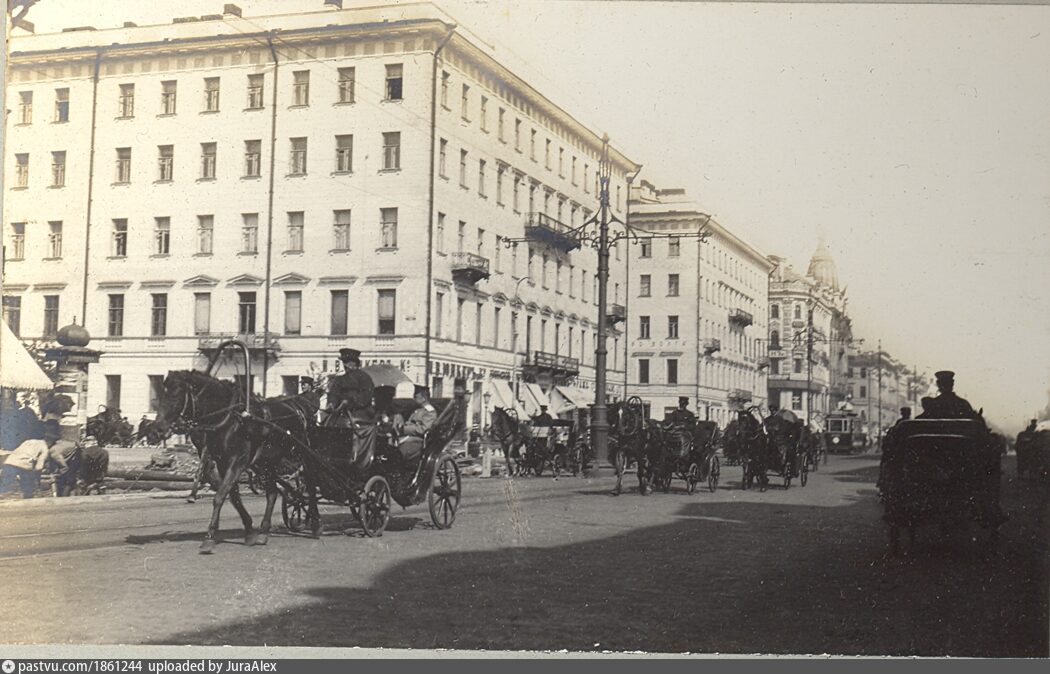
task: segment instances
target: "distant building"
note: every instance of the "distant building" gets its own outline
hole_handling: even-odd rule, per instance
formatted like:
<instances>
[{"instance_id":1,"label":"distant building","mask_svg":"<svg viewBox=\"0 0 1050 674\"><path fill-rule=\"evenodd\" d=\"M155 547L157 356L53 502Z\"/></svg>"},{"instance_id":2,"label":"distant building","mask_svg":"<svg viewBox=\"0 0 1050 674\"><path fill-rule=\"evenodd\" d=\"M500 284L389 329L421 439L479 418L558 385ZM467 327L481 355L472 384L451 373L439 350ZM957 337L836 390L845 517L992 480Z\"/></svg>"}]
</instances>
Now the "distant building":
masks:
<instances>
[{"instance_id":1,"label":"distant building","mask_svg":"<svg viewBox=\"0 0 1050 674\"><path fill-rule=\"evenodd\" d=\"M769 403L794 412L804 419L821 426L825 415L847 399L848 346L852 340L851 322L846 312L846 292L839 284L836 266L825 246L821 244L814 253L805 276L798 273L784 259L777 256L768 257L775 266L770 278L769 287L768 353L770 366L768 375Z\"/></svg>"},{"instance_id":2,"label":"distant building","mask_svg":"<svg viewBox=\"0 0 1050 674\"><path fill-rule=\"evenodd\" d=\"M724 426L730 420L732 411L750 405L765 405L766 394L765 343L768 275L773 266L762 254L705 213L682 189L659 189L644 181L631 192L630 225L662 235L683 235L679 237L642 239L631 245L628 329L629 366L627 395L639 395L650 408L651 417L662 418L664 412L677 406L679 396L688 397L699 418L715 420ZM704 243L693 235L703 228L712 234Z\"/></svg>"},{"instance_id":3,"label":"distant building","mask_svg":"<svg viewBox=\"0 0 1050 674\"><path fill-rule=\"evenodd\" d=\"M852 397L851 402L873 446L900 417L900 407L912 407L914 417L923 411L918 399L926 393L928 386L926 379L920 375L916 375L885 351L855 351L849 357L848 379Z\"/></svg>"},{"instance_id":4,"label":"distant building","mask_svg":"<svg viewBox=\"0 0 1050 674\"><path fill-rule=\"evenodd\" d=\"M116 404L132 419L154 410L159 384L168 370L199 367L221 338L240 337L253 351L254 390L272 395L292 391L311 365L332 371L339 347L358 348L367 362L391 362L439 396L450 396L453 378L468 379L473 423L485 424L491 406L516 407L529 414L545 401L557 413L593 402L597 254L564 236L595 212L602 136L539 92L454 19L428 3L242 18L232 4L225 15L179 19L173 24L14 37L10 43L5 162L7 181L3 237L7 252L4 312L25 338L47 338L75 317L85 323L104 355L91 372L89 405ZM612 212L624 218L628 198L626 176L638 166L613 147L610 196ZM616 328L609 337L611 398L623 394L623 344ZM626 256L621 245L611 259L610 302L624 304Z\"/></svg>"}]
</instances>

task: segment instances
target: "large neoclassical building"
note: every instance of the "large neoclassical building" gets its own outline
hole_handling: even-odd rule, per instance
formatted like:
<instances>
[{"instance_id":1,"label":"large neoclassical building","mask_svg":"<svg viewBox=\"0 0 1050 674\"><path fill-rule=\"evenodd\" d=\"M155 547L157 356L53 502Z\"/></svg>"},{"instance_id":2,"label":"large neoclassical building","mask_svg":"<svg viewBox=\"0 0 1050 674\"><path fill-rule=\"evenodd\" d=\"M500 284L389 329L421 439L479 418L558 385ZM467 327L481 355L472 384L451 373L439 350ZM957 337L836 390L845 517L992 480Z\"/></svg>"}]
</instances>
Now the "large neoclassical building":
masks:
<instances>
[{"instance_id":1,"label":"large neoclassical building","mask_svg":"<svg viewBox=\"0 0 1050 674\"><path fill-rule=\"evenodd\" d=\"M597 177L603 137L547 97L450 16L430 4L321 10L316 12L247 18L232 4L220 15L178 18L168 25L17 35L10 41L5 167L8 188L4 205L5 319L26 340L47 340L74 318L87 326L103 358L90 372L89 405L117 404L130 419L151 411L160 379L168 370L201 366L219 339L237 336L251 346L254 389L271 395L294 389L296 377L312 369L332 370L340 347L359 348L367 362L389 362L446 396L455 377L469 380L475 422L484 423L485 405L515 406L527 414L543 401L565 410L592 400L597 321L595 251L563 235L598 209ZM611 146L611 210L624 217L629 177L639 167ZM623 338L613 318L609 347L613 398L623 390ZM624 304L626 254L616 249L611 261L610 304Z\"/></svg>"}]
</instances>

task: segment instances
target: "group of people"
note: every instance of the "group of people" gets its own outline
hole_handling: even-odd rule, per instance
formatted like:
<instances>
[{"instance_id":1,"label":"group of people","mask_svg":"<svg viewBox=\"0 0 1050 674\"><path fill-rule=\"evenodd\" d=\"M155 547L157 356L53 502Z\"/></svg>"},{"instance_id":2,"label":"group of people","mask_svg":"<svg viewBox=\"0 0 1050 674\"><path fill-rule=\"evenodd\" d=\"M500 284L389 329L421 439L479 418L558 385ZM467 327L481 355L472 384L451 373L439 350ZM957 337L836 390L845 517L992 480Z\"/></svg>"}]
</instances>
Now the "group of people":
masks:
<instances>
[{"instance_id":1,"label":"group of people","mask_svg":"<svg viewBox=\"0 0 1050 674\"><path fill-rule=\"evenodd\" d=\"M355 438L360 444L360 452L373 451L377 429L381 425L391 428L397 440L397 447L405 461L414 461L422 454L424 437L436 422L438 414L430 399L430 390L425 386L415 385L412 399L418 405L406 421L393 407L394 392L392 387L376 387L368 374L361 369L362 363L359 351L351 348L340 349L339 356L343 366L343 373L330 379L327 392L326 426L355 428Z\"/></svg>"}]
</instances>

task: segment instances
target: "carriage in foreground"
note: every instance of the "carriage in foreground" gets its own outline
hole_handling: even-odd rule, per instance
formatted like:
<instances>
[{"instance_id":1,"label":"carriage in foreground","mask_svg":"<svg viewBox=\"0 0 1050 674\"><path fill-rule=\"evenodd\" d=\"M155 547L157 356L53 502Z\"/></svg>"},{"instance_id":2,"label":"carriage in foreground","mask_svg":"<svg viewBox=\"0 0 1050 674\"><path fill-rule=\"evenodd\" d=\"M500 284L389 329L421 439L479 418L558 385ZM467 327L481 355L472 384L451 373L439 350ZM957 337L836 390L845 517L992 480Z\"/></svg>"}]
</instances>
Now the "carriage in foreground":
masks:
<instances>
[{"instance_id":1,"label":"carriage in foreground","mask_svg":"<svg viewBox=\"0 0 1050 674\"><path fill-rule=\"evenodd\" d=\"M879 486L884 506L884 518L890 528L890 541L894 554L899 550L900 531L905 528L913 541L916 527L927 524L939 524L941 528L964 527L972 521L991 531L992 541L996 540L998 527L1004 519L1000 507L1001 454L992 443L989 431L981 419L916 419L900 422L887 438L880 469Z\"/></svg>"},{"instance_id":2,"label":"carriage in foreground","mask_svg":"<svg viewBox=\"0 0 1050 674\"><path fill-rule=\"evenodd\" d=\"M315 488L326 503L348 506L368 537L381 536L388 523L392 501L405 508L427 502L433 525L440 530L451 527L455 519L461 497L461 475L454 458L445 448L463 428L463 393L458 390L453 400L432 400L435 407L440 409L437 420L424 437L422 455L416 460L405 459L396 446L397 438L392 428L378 427L370 447L360 439L372 429L359 426L355 428L316 426L309 429L309 443L299 451L302 462L301 469L289 478L278 480L282 501L282 518L287 528L294 532L319 529L319 523L312 492Z\"/></svg>"}]
</instances>

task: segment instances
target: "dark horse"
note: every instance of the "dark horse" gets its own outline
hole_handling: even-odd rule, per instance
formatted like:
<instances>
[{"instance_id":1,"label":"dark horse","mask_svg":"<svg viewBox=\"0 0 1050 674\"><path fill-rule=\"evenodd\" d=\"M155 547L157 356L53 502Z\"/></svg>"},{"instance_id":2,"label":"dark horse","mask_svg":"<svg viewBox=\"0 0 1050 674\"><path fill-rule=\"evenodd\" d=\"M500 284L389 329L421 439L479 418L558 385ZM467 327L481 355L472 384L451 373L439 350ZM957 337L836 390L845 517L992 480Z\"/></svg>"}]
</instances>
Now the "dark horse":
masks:
<instances>
[{"instance_id":1,"label":"dark horse","mask_svg":"<svg viewBox=\"0 0 1050 674\"><path fill-rule=\"evenodd\" d=\"M213 499L213 512L200 552L206 555L214 550L222 506L228 497L242 519L248 545L266 544L270 531L272 514L278 494L277 471L289 460L298 461L298 449L307 446L309 429L314 425L320 397L314 392L299 395L265 399L247 393L234 383L220 380L198 371L174 371L165 378L158 402L158 414L153 426L156 431L166 435L172 427L203 439L202 458L205 453L214 461L221 479ZM237 486L240 476L251 467L266 491L266 508L259 532L254 532L252 518L244 507ZM311 499L309 515L318 535L320 522L315 500ZM313 494L312 484L306 484L308 493Z\"/></svg>"},{"instance_id":2,"label":"dark horse","mask_svg":"<svg viewBox=\"0 0 1050 674\"><path fill-rule=\"evenodd\" d=\"M613 493L619 495L622 491L622 479L629 463L633 461L637 466L637 473L639 481L639 493L645 495L649 493L655 471L661 457L665 451L666 440L660 422L645 418L643 403L639 397L631 397L626 402L609 404L609 421L610 427L609 448L610 462L616 470L618 480Z\"/></svg>"},{"instance_id":3,"label":"dark horse","mask_svg":"<svg viewBox=\"0 0 1050 674\"><path fill-rule=\"evenodd\" d=\"M528 445L532 437L528 425L522 421L518 420L513 412L500 407L494 407L492 413L492 433L499 443L505 457L508 475L513 475L517 473L521 459L521 448Z\"/></svg>"},{"instance_id":4,"label":"dark horse","mask_svg":"<svg viewBox=\"0 0 1050 674\"><path fill-rule=\"evenodd\" d=\"M756 476L765 474L765 458L768 443L764 427L760 419L756 417L755 412L758 408L752 407L745 410L737 410L737 417L729 422L722 436L723 451L727 459L739 462L742 467L742 489L748 489L753 485Z\"/></svg>"}]
</instances>

